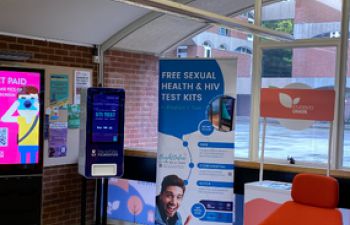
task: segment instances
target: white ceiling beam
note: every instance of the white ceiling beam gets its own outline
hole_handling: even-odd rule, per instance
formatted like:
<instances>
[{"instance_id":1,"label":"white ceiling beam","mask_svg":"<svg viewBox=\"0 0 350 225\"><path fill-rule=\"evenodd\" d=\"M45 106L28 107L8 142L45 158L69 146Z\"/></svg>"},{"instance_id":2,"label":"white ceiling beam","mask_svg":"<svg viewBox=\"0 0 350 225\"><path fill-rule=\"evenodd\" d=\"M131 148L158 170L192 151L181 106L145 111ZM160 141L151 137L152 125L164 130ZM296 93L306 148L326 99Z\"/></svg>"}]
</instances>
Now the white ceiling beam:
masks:
<instances>
[{"instance_id":1,"label":"white ceiling beam","mask_svg":"<svg viewBox=\"0 0 350 225\"><path fill-rule=\"evenodd\" d=\"M120 41L143 26L149 23L163 15L165 15L161 12L151 12L134 21L127 26L121 30L117 32L101 44L101 51L104 52L109 49L113 47L115 45ZM177 0L183 4L189 4L187 3L194 1L192 0Z\"/></svg>"},{"instance_id":2,"label":"white ceiling beam","mask_svg":"<svg viewBox=\"0 0 350 225\"><path fill-rule=\"evenodd\" d=\"M137 6L164 13L174 15L191 19L201 22L227 26L227 27L245 32L256 34L256 35L270 39L284 41L289 41L294 40L292 35L276 31L242 21L232 18L228 17L208 11L200 9L176 2L171 1L167 0L112 0L114 1L123 2L127 4Z\"/></svg>"}]
</instances>

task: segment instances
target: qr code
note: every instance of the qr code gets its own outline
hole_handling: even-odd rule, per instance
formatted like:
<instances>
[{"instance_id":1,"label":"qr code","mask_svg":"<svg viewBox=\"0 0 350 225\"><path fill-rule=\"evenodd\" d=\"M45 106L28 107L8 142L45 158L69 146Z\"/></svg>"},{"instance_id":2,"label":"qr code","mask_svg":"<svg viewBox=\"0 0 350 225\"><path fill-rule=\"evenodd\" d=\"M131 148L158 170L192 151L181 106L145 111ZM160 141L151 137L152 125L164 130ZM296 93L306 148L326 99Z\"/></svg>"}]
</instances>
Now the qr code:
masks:
<instances>
[{"instance_id":1,"label":"qr code","mask_svg":"<svg viewBox=\"0 0 350 225\"><path fill-rule=\"evenodd\" d=\"M1 127L3 128L0 128L0 147L6 147L8 144L8 128L4 127L6 128Z\"/></svg>"}]
</instances>

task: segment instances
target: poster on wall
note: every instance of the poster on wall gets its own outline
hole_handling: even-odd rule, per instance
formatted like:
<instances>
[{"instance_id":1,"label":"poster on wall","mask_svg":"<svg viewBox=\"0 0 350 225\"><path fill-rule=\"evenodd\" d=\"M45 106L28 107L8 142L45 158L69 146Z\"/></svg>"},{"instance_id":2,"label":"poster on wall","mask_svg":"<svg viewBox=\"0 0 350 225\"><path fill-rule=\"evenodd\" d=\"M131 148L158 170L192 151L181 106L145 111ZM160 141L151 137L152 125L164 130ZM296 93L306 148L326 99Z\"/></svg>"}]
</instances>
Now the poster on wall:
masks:
<instances>
[{"instance_id":1,"label":"poster on wall","mask_svg":"<svg viewBox=\"0 0 350 225\"><path fill-rule=\"evenodd\" d=\"M69 80L68 75L64 74L51 74L50 77L50 104L46 111L49 115L49 126L48 149L48 157L50 158L65 157L67 154L67 144L68 122L68 114L67 107L69 96Z\"/></svg>"},{"instance_id":2,"label":"poster on wall","mask_svg":"<svg viewBox=\"0 0 350 225\"><path fill-rule=\"evenodd\" d=\"M58 108L54 107L50 115L49 124L49 131L48 148L49 154L47 155L51 158L64 157L67 155L67 135L68 131L67 114L67 106L65 105Z\"/></svg>"},{"instance_id":3,"label":"poster on wall","mask_svg":"<svg viewBox=\"0 0 350 225\"><path fill-rule=\"evenodd\" d=\"M233 186L234 134L234 121L236 98L236 59L207 60L203 59L185 60L160 60L159 79L159 118L157 168L157 187L155 224L168 224L168 223L189 225L210 224L232 224L234 220Z\"/></svg>"},{"instance_id":4,"label":"poster on wall","mask_svg":"<svg viewBox=\"0 0 350 225\"><path fill-rule=\"evenodd\" d=\"M69 96L69 79L67 74L52 74L50 77L50 106L61 106L67 104L67 103Z\"/></svg>"},{"instance_id":5,"label":"poster on wall","mask_svg":"<svg viewBox=\"0 0 350 225\"><path fill-rule=\"evenodd\" d=\"M76 70L75 69L74 93L74 104L80 104L81 89L83 88L87 88L91 87L92 82L91 79L91 73L90 71Z\"/></svg>"},{"instance_id":6,"label":"poster on wall","mask_svg":"<svg viewBox=\"0 0 350 225\"><path fill-rule=\"evenodd\" d=\"M5 164L9 165L18 164L38 164L40 160L40 114L40 103L43 99L40 99L41 85L41 78L43 71L15 68L0 68L0 146L0 164Z\"/></svg>"},{"instance_id":7,"label":"poster on wall","mask_svg":"<svg viewBox=\"0 0 350 225\"><path fill-rule=\"evenodd\" d=\"M74 104L69 104L68 107L68 128L73 129L80 128L80 105Z\"/></svg>"}]
</instances>

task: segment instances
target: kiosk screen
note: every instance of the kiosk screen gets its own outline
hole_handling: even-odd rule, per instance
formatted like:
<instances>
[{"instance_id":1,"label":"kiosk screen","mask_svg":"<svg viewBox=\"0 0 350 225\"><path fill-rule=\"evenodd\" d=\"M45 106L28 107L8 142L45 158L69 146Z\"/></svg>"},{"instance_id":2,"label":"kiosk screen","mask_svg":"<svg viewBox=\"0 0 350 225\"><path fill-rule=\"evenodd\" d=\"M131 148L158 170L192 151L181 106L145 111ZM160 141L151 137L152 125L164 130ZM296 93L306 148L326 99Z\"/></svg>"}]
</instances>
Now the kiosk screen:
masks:
<instances>
[{"instance_id":1,"label":"kiosk screen","mask_svg":"<svg viewBox=\"0 0 350 225\"><path fill-rule=\"evenodd\" d=\"M118 142L118 116L119 100L119 96L115 95L101 94L96 94L93 99L93 110L92 133L92 142Z\"/></svg>"}]
</instances>

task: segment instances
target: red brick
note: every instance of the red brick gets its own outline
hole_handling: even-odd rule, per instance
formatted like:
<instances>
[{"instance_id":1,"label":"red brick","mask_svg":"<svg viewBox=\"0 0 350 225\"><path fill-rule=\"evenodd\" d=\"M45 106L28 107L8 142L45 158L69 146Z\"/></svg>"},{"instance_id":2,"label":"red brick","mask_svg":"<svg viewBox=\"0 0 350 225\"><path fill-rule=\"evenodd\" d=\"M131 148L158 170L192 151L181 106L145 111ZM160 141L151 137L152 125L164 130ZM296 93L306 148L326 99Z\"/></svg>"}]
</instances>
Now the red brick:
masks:
<instances>
[{"instance_id":1,"label":"red brick","mask_svg":"<svg viewBox=\"0 0 350 225\"><path fill-rule=\"evenodd\" d=\"M32 45L33 44L33 40L29 39L21 38L17 38L17 43L21 44L25 44Z\"/></svg>"},{"instance_id":2,"label":"red brick","mask_svg":"<svg viewBox=\"0 0 350 225\"><path fill-rule=\"evenodd\" d=\"M1 35L0 36L0 40L8 42L12 43L10 42L15 42L18 40L16 39L18 38L9 36Z\"/></svg>"},{"instance_id":3,"label":"red brick","mask_svg":"<svg viewBox=\"0 0 350 225\"><path fill-rule=\"evenodd\" d=\"M29 46L25 45L27 46L24 46L24 50L32 52L39 52L40 51L40 47L34 46L32 46L28 45Z\"/></svg>"},{"instance_id":4,"label":"red brick","mask_svg":"<svg viewBox=\"0 0 350 225\"><path fill-rule=\"evenodd\" d=\"M68 55L68 51L66 50L56 49L55 52L56 56L57 55L67 56Z\"/></svg>"},{"instance_id":5,"label":"red brick","mask_svg":"<svg viewBox=\"0 0 350 225\"><path fill-rule=\"evenodd\" d=\"M0 42L0 49L4 49L8 48L8 44L5 42Z\"/></svg>"},{"instance_id":6,"label":"red brick","mask_svg":"<svg viewBox=\"0 0 350 225\"><path fill-rule=\"evenodd\" d=\"M44 48L40 48L40 52L48 54L54 54L55 50L51 48L47 47L47 49L45 46Z\"/></svg>"},{"instance_id":7,"label":"red brick","mask_svg":"<svg viewBox=\"0 0 350 225\"><path fill-rule=\"evenodd\" d=\"M24 46L19 44L10 44L8 45L9 49L14 50L24 50Z\"/></svg>"},{"instance_id":8,"label":"red brick","mask_svg":"<svg viewBox=\"0 0 350 225\"><path fill-rule=\"evenodd\" d=\"M48 46L48 42L47 41L37 40L33 40L33 45L40 46Z\"/></svg>"},{"instance_id":9,"label":"red brick","mask_svg":"<svg viewBox=\"0 0 350 225\"><path fill-rule=\"evenodd\" d=\"M49 47L54 48L62 48L62 44L60 43L53 42L49 42L48 45Z\"/></svg>"}]
</instances>

